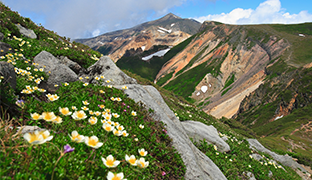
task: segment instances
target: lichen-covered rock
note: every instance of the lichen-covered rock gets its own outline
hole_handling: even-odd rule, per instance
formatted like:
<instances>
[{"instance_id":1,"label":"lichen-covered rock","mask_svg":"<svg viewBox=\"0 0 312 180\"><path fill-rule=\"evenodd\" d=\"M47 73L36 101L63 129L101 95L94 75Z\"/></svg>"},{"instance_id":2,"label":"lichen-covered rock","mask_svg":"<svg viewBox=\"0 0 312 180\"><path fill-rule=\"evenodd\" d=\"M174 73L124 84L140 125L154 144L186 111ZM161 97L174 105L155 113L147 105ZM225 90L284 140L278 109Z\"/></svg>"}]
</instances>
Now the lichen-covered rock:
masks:
<instances>
[{"instance_id":1,"label":"lichen-covered rock","mask_svg":"<svg viewBox=\"0 0 312 180\"><path fill-rule=\"evenodd\" d=\"M36 39L37 37L37 36L34 32L33 30L29 29L28 29L24 27L19 24L16 24L16 27L19 29L20 33L27 37L32 39Z\"/></svg>"},{"instance_id":2,"label":"lichen-covered rock","mask_svg":"<svg viewBox=\"0 0 312 180\"><path fill-rule=\"evenodd\" d=\"M143 86L136 84L127 84L128 89L124 90L126 94L136 102L143 102L148 110L150 108L154 111L153 115L153 119L157 121L161 121L166 124L167 132L171 139L172 138L173 145L177 150L181 156L186 166L186 170L185 179L192 180L222 180L226 178L217 166L203 153L191 142L182 124L176 117L167 105L163 99L158 91L152 86ZM115 87L121 89L123 85L115 86Z\"/></svg>"},{"instance_id":3,"label":"lichen-covered rock","mask_svg":"<svg viewBox=\"0 0 312 180\"><path fill-rule=\"evenodd\" d=\"M208 126L207 125L197 121L185 121L181 122L186 131L189 137L194 139L194 141L198 142L205 139L208 143L213 144L217 146L217 150L221 152L226 152L230 151L230 147L223 139L219 137L217 129L213 126L212 125Z\"/></svg>"},{"instance_id":4,"label":"lichen-covered rock","mask_svg":"<svg viewBox=\"0 0 312 180\"><path fill-rule=\"evenodd\" d=\"M38 68L44 68L44 72L46 72L49 76L47 83L47 86L48 90L53 90L55 84L60 85L65 82L73 82L78 80L78 78L77 74L68 67L65 65L60 63L60 61L50 53L45 51L41 51L34 59L34 63L38 63L38 65L34 65Z\"/></svg>"},{"instance_id":5,"label":"lichen-covered rock","mask_svg":"<svg viewBox=\"0 0 312 180\"><path fill-rule=\"evenodd\" d=\"M91 81L90 83L97 83L97 80L93 79L96 76L104 76L105 78L105 80L102 85L114 85L131 84L135 84L137 83L136 80L128 76L118 68L112 60L107 56L102 56L104 57L101 57L99 61L98 61L87 69L85 73L86 75L90 77ZM106 84L106 80L108 80L111 82L107 83Z\"/></svg>"},{"instance_id":6,"label":"lichen-covered rock","mask_svg":"<svg viewBox=\"0 0 312 180\"><path fill-rule=\"evenodd\" d=\"M5 78L3 79L2 79L1 83L7 82L14 90L16 87L16 76L15 72L14 67L13 65L4 61L0 61L0 76L2 76Z\"/></svg>"}]
</instances>

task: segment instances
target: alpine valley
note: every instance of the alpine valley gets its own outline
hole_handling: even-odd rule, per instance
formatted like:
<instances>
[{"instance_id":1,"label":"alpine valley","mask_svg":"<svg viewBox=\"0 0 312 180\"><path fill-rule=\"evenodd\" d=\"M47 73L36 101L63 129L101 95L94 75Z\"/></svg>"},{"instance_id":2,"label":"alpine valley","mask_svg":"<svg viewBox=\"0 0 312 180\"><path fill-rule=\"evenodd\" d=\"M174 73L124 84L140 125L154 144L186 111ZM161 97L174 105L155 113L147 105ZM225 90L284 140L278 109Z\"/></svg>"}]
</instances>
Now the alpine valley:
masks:
<instances>
[{"instance_id":1,"label":"alpine valley","mask_svg":"<svg viewBox=\"0 0 312 180\"><path fill-rule=\"evenodd\" d=\"M210 21L206 21L199 27L198 23L188 19L182 19L172 14L168 15L158 20L139 25L131 29L109 33L93 38L79 41L101 52L109 55L121 69L138 75L182 97L208 114L214 116L247 136L256 137L267 147L281 153L293 154L299 161L311 166L312 160L311 152L312 148L312 92L312 42L312 23L283 25L279 24L237 25L231 25ZM168 48L167 52L158 56L157 53ZM248 132L243 128L238 127L237 123L252 131ZM121 36L121 33L132 32ZM104 43L103 39L108 39Z\"/></svg>"}]
</instances>

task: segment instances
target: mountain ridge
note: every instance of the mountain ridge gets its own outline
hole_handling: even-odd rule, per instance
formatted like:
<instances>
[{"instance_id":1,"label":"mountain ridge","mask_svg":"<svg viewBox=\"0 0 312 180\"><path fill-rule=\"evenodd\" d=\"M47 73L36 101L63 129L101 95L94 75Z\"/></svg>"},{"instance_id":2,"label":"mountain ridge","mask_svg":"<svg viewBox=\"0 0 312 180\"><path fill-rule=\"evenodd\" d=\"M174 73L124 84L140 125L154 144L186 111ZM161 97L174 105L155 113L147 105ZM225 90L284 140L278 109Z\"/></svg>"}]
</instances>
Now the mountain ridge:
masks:
<instances>
[{"instance_id":1,"label":"mountain ridge","mask_svg":"<svg viewBox=\"0 0 312 180\"><path fill-rule=\"evenodd\" d=\"M162 45L173 46L178 44L193 34L197 33L197 32L200 27L200 23L196 21L188 19L183 19L171 13L161 18L156 20L143 23L127 29L106 33L93 38L85 39L78 39L74 41L76 41L85 44L98 51L105 55L107 55L112 58L115 62L119 59L125 54L127 50L133 49L135 50L142 49L142 51L151 49L155 45Z\"/></svg>"}]
</instances>

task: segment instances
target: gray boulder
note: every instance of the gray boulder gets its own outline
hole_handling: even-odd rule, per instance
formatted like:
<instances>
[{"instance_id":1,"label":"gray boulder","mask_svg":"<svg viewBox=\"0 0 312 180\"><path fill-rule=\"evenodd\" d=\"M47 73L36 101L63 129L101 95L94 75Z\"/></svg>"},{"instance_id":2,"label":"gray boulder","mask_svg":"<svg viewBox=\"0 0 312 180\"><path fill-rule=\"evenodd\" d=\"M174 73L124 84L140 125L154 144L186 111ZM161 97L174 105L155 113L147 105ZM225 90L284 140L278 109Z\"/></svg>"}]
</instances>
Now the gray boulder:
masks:
<instances>
[{"instance_id":1,"label":"gray boulder","mask_svg":"<svg viewBox=\"0 0 312 180\"><path fill-rule=\"evenodd\" d=\"M158 91L152 86L143 86L136 84L127 84L128 89L124 90L125 93L136 102L143 102L148 110L150 108L154 111L153 115L153 119L157 121L161 121L165 123L167 129L167 133L172 139L173 146L175 147L181 156L186 166L186 170L185 179L190 180L222 180L226 178L217 166L203 153L191 142L182 124L176 117L173 111L172 112L163 99ZM121 89L123 85L115 86L115 87Z\"/></svg>"},{"instance_id":2,"label":"gray boulder","mask_svg":"<svg viewBox=\"0 0 312 180\"><path fill-rule=\"evenodd\" d=\"M0 40L1 42L4 38L4 34L0 32Z\"/></svg>"},{"instance_id":3,"label":"gray boulder","mask_svg":"<svg viewBox=\"0 0 312 180\"><path fill-rule=\"evenodd\" d=\"M274 152L271 151L265 148L258 140L254 139L247 139L248 143L249 141L250 148L267 154L269 155L275 160L281 163L282 165L290 167L294 169L299 169L303 172L307 173L307 172L302 166L292 159L292 157L287 155L279 155Z\"/></svg>"},{"instance_id":4,"label":"gray boulder","mask_svg":"<svg viewBox=\"0 0 312 180\"><path fill-rule=\"evenodd\" d=\"M32 39L36 39L37 37L37 36L34 32L33 30L28 29L24 27L19 24L15 24L17 28L18 28L20 33L25 36Z\"/></svg>"},{"instance_id":5,"label":"gray boulder","mask_svg":"<svg viewBox=\"0 0 312 180\"><path fill-rule=\"evenodd\" d=\"M67 57L62 56L58 58L60 60L60 64L61 63L65 65L75 72L76 74L80 74L79 73L82 69L82 67L77 63L67 58Z\"/></svg>"},{"instance_id":6,"label":"gray boulder","mask_svg":"<svg viewBox=\"0 0 312 180\"><path fill-rule=\"evenodd\" d=\"M65 82L73 82L78 80L78 78L77 74L68 67L65 65L60 63L60 61L50 53L45 51L41 51L34 59L34 63L38 63L40 65L36 65L37 68L44 68L44 72L46 72L49 76L47 83L47 86L48 90L55 90L54 86L55 84L60 85Z\"/></svg>"},{"instance_id":7,"label":"gray boulder","mask_svg":"<svg viewBox=\"0 0 312 180\"><path fill-rule=\"evenodd\" d=\"M9 83L10 86L14 89L16 89L16 74L14 68L15 67L11 64L4 61L0 61L0 76L2 76L5 78L3 79L2 79L1 83L5 83L5 82Z\"/></svg>"},{"instance_id":8,"label":"gray boulder","mask_svg":"<svg viewBox=\"0 0 312 180\"><path fill-rule=\"evenodd\" d=\"M105 80L101 85L114 85L131 84L135 84L137 83L136 80L128 76L118 68L112 60L107 56L102 56L104 57L101 57L99 61L98 61L87 69L85 73L85 74L91 78L91 83L97 84L98 82L97 80L93 79L96 76L103 76L105 77L104 81ZM105 82L106 80L110 80L109 84Z\"/></svg>"},{"instance_id":9,"label":"gray boulder","mask_svg":"<svg viewBox=\"0 0 312 180\"><path fill-rule=\"evenodd\" d=\"M208 143L213 144L217 146L217 150L221 152L226 152L230 151L230 147L223 139L219 137L217 129L213 126L212 125L208 126L207 125L197 121L185 121L181 122L189 137L194 139L194 141L198 142L203 140L205 139Z\"/></svg>"},{"instance_id":10,"label":"gray boulder","mask_svg":"<svg viewBox=\"0 0 312 180\"><path fill-rule=\"evenodd\" d=\"M4 56L5 55L9 52L13 52L13 51L12 47L8 44L3 42L0 42L0 56Z\"/></svg>"},{"instance_id":11,"label":"gray boulder","mask_svg":"<svg viewBox=\"0 0 312 180\"><path fill-rule=\"evenodd\" d=\"M43 129L37 126L29 126L25 125L27 126L17 127L18 128L18 132L16 133L20 133L23 134L33 132L37 130L39 131L46 130L44 129Z\"/></svg>"},{"instance_id":12,"label":"gray boulder","mask_svg":"<svg viewBox=\"0 0 312 180\"><path fill-rule=\"evenodd\" d=\"M248 179L249 180L256 180L256 179L253 173L249 172L245 173L247 172L243 172L243 175L247 177Z\"/></svg>"}]
</instances>

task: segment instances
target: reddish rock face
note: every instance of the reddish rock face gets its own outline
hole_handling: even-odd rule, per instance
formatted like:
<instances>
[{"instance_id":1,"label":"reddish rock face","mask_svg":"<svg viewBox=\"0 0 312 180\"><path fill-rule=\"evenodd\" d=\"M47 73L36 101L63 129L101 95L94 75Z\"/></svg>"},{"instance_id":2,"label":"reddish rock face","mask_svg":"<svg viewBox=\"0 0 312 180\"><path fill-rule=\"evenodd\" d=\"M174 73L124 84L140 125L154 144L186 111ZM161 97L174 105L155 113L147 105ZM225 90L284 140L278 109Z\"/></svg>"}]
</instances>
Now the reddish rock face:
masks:
<instances>
[{"instance_id":1,"label":"reddish rock face","mask_svg":"<svg viewBox=\"0 0 312 180\"><path fill-rule=\"evenodd\" d=\"M290 45L283 40L273 36L256 40L252 37L248 36L248 29L242 26L220 25L205 24L210 27L199 36L195 37L189 45L182 51L165 64L156 77L156 81L168 74L173 72L172 77L162 86L164 86L177 77L187 71L204 63L215 68L219 68L219 72L217 76L212 76L209 72L196 87L191 96L198 103L209 104L201 108L206 112L210 113L220 118L224 115L229 118L235 114L238 109L239 105L243 98L259 86L265 77L264 68L270 64L272 59L277 59ZM234 73L235 81L223 90L226 82ZM231 102L231 108L224 108L221 104L225 102ZM208 87L204 93L201 88L204 86ZM222 94L227 88L231 88L227 92ZM223 111L218 109L222 107ZM184 72L178 72L182 70ZM210 103L206 103L208 100ZM214 66L219 65L219 67Z\"/></svg>"}]
</instances>

